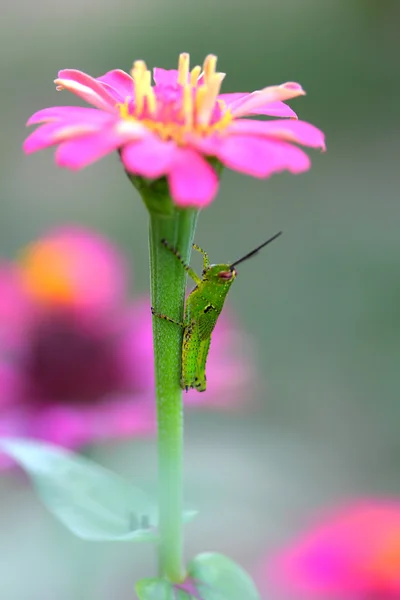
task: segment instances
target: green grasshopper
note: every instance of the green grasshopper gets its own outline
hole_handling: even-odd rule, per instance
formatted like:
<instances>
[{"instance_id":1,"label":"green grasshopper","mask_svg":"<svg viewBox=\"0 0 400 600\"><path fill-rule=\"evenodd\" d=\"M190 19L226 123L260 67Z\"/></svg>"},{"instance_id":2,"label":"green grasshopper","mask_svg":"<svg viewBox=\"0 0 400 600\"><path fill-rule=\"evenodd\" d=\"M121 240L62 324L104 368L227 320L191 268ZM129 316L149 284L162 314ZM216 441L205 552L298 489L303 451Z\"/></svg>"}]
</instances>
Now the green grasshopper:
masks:
<instances>
[{"instance_id":1,"label":"green grasshopper","mask_svg":"<svg viewBox=\"0 0 400 600\"><path fill-rule=\"evenodd\" d=\"M236 266L258 253L261 249L281 235L281 231L244 256L231 264L222 264L210 265L207 253L194 243L192 247L203 255L203 269L201 279L190 266L185 263L178 251L164 239L160 241L179 261L187 273L196 283L196 287L191 291L186 300L184 318L184 322L179 322L163 314L156 313L153 306L151 310L153 315L179 326L183 329L182 358L181 378L180 383L182 389L188 391L191 387L202 393L206 388L206 363L213 331L223 307L228 291L237 274Z\"/></svg>"}]
</instances>

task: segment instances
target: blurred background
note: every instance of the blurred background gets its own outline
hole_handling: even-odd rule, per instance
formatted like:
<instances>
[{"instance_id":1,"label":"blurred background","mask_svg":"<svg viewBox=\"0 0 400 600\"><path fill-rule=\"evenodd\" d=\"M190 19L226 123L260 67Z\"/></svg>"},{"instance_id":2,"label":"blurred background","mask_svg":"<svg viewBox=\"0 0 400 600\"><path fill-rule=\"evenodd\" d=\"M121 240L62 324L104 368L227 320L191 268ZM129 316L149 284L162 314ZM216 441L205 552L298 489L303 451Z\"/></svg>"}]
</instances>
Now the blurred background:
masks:
<instances>
[{"instance_id":1,"label":"blurred background","mask_svg":"<svg viewBox=\"0 0 400 600\"><path fill-rule=\"evenodd\" d=\"M212 262L233 260L282 228L284 236L256 259L243 265L231 295L230 304L242 327L254 340L260 384L260 409L242 414L190 413L186 421L186 503L199 509L201 514L187 529L187 557L204 550L224 551L252 571L266 555L303 528L317 510L360 495L396 495L400 493L399 457L400 278L398 110L399 79L398 74L400 4L394 0L270 0L184 2L180 0L85 0L22 2L2 1L0 62L2 67L0 244L1 258L12 259L20 247L56 226L73 223L93 228L113 240L133 264L135 294L148 292L147 214L139 198L125 176L115 154L76 174L54 167L52 150L25 157L21 151L27 117L42 107L73 103L72 96L57 93L52 82L60 68L78 68L96 77L113 68L130 69L133 59L144 58L149 67L175 68L178 54L188 50L193 64L201 63L208 52L219 55L219 69L227 73L222 91L249 91L290 80L301 82L308 95L290 103L301 119L310 121L326 132L328 153L312 152L313 169L301 176L282 174L263 182L225 171L218 199L201 215L195 240L209 252ZM0 597L5 600L101 600L134 598L133 583L139 576L152 576L156 562L153 547L79 542L48 515L21 478L2 473L0 483ZM109 444L92 449L93 457L134 480L154 481L156 470L154 441Z\"/></svg>"}]
</instances>

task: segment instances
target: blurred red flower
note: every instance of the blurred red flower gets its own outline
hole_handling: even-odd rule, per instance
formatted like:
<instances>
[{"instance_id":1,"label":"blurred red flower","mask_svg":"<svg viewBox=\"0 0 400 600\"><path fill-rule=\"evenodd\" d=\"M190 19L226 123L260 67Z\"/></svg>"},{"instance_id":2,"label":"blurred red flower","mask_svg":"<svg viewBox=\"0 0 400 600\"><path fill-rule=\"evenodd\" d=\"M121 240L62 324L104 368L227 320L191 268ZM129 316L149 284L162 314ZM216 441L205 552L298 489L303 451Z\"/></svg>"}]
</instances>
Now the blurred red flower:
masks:
<instances>
[{"instance_id":1,"label":"blurred red flower","mask_svg":"<svg viewBox=\"0 0 400 600\"><path fill-rule=\"evenodd\" d=\"M315 597L338 597L356 599L382 599L398 598L400 593L400 502L393 500L364 500L341 510L332 515L319 525L308 532L276 556L266 561L263 570L265 578L267 571L275 583L284 590Z\"/></svg>"}]
</instances>

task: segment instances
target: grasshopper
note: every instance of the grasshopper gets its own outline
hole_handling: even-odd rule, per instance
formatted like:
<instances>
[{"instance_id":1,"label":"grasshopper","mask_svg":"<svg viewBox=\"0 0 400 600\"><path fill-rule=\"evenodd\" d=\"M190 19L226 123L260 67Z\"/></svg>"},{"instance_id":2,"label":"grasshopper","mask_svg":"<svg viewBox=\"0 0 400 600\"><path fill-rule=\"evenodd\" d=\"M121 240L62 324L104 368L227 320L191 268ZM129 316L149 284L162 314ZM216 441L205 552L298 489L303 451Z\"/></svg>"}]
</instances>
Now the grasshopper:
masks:
<instances>
[{"instance_id":1,"label":"grasshopper","mask_svg":"<svg viewBox=\"0 0 400 600\"><path fill-rule=\"evenodd\" d=\"M191 387L202 393L206 388L206 363L211 341L211 336L223 307L228 292L237 275L236 266L258 253L261 249L281 235L282 231L278 233L244 256L231 264L222 264L210 265L207 253L194 243L192 247L203 255L203 265L202 278L200 278L190 266L186 264L177 250L164 239L160 241L179 261L187 273L196 283L196 287L191 291L186 300L183 322L179 322L164 314L156 313L152 306L152 315L177 325L183 329L181 378L180 383L182 389L188 391Z\"/></svg>"}]
</instances>

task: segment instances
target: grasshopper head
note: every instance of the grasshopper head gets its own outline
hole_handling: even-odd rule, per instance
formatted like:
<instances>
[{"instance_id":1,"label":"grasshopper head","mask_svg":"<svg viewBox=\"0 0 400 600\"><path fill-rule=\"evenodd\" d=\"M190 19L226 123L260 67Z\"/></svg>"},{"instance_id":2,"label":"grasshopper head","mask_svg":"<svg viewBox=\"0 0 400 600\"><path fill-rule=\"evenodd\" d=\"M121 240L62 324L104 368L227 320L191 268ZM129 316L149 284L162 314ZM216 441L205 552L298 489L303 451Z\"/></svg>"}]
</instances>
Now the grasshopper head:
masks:
<instances>
[{"instance_id":1,"label":"grasshopper head","mask_svg":"<svg viewBox=\"0 0 400 600\"><path fill-rule=\"evenodd\" d=\"M256 254L264 247L281 235L282 231L278 233L256 248L233 263L229 264L219 264L210 266L203 271L203 276L205 280L224 287L227 293L229 287L236 277L237 275L236 266L241 263L247 260Z\"/></svg>"},{"instance_id":2,"label":"grasshopper head","mask_svg":"<svg viewBox=\"0 0 400 600\"><path fill-rule=\"evenodd\" d=\"M211 265L207 272L207 280L211 281L219 285L230 285L235 279L237 274L236 270L227 264L218 264L216 265Z\"/></svg>"}]
</instances>

